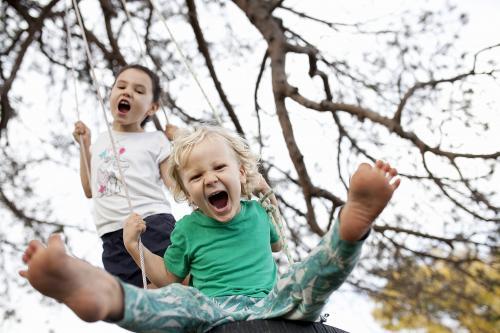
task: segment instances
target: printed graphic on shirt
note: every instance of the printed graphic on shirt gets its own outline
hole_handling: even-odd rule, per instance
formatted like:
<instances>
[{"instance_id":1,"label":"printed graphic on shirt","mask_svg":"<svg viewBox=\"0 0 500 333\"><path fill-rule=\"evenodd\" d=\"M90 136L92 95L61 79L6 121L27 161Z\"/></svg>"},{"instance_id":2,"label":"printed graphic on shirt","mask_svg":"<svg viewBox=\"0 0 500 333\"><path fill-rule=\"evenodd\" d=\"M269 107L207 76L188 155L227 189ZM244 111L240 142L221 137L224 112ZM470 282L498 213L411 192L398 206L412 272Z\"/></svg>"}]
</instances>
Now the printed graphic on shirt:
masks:
<instances>
[{"instance_id":1,"label":"printed graphic on shirt","mask_svg":"<svg viewBox=\"0 0 500 333\"><path fill-rule=\"evenodd\" d=\"M98 156L100 160L99 167L97 171L97 187L98 197L102 197L114 195L122 193L123 186L123 182L121 178L117 163L113 153L112 147L108 147L101 152ZM118 159L122 172L125 173L125 170L129 168L129 163L122 158L126 150L123 146L118 149Z\"/></svg>"}]
</instances>

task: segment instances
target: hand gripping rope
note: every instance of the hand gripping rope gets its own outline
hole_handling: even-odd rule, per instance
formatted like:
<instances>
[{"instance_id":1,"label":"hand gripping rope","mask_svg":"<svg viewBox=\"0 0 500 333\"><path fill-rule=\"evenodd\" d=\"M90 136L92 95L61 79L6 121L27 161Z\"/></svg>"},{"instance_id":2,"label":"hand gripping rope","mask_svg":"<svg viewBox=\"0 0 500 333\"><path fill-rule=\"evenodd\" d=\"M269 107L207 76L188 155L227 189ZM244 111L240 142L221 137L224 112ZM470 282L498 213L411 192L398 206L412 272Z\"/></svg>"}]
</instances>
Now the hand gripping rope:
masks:
<instances>
[{"instance_id":1,"label":"hand gripping rope","mask_svg":"<svg viewBox=\"0 0 500 333\"><path fill-rule=\"evenodd\" d=\"M272 204L269 197L274 193L272 189L265 194L260 196L260 200L259 201L264 208L268 214L276 229L279 235L280 239L283 243L283 249L288 260L289 266L293 265L294 262L289 249L287 240L285 236L285 231L283 225L282 218L278 207Z\"/></svg>"}]
</instances>

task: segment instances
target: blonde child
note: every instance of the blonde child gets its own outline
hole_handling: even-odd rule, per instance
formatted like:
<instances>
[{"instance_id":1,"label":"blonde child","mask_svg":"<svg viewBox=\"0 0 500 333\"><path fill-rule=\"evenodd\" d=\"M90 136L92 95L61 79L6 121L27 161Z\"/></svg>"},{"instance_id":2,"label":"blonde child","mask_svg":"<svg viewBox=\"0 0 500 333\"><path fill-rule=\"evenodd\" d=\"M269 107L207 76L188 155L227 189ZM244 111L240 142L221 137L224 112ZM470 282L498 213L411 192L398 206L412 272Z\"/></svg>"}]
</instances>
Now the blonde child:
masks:
<instances>
[{"instance_id":1,"label":"blonde child","mask_svg":"<svg viewBox=\"0 0 500 333\"><path fill-rule=\"evenodd\" d=\"M385 207L399 184L396 170L380 160L373 166L362 164L352 176L347 201L333 227L304 261L293 265L285 275L279 278L271 252L281 247L278 238L263 208L255 201L242 199L254 189L268 190L256 170L256 160L243 140L237 136L220 128L203 127L192 133L176 138L169 162L169 172L174 184L173 192L176 198L185 198L197 207L195 211L181 219L177 224L171 238L172 242L163 259L149 252L145 256L149 277L157 286L166 286L158 290L143 290L119 281L99 269L66 254L58 236L51 236L47 249L38 240L30 243L22 259L29 268L20 272L38 291L67 305L81 318L87 321L108 320L135 332L203 332L223 323L234 321L282 317L288 319L313 321L317 319L330 294L343 283L359 258L361 248L373 222ZM136 258L137 236L146 229L141 217L133 214L127 220L124 239L128 250ZM178 284L190 272L193 288ZM89 278L100 283L96 286L89 282ZM61 269L61 262L67 268Z\"/></svg>"},{"instance_id":2,"label":"blonde child","mask_svg":"<svg viewBox=\"0 0 500 333\"><path fill-rule=\"evenodd\" d=\"M102 260L106 270L124 281L142 287L142 273L125 249L123 243L123 223L130 213L125 188L126 185L133 209L148 223L148 229L142 236L142 243L154 253L162 256L170 242L170 234L173 229L175 220L171 212L171 207L163 192L162 181L166 179L167 168L166 159L170 152L170 143L162 131L146 132L143 128L149 119L158 109L161 89L158 76L146 67L134 64L121 68L117 75L110 94L110 111L113 119L112 130L117 156L115 157L109 133L101 133L91 147L90 129L82 122L76 122L73 135L78 144L82 135L80 173L82 186L86 196L93 199L96 229L103 242ZM122 179L117 162L120 165L124 179ZM88 179L87 170L90 170L90 179Z\"/></svg>"}]
</instances>

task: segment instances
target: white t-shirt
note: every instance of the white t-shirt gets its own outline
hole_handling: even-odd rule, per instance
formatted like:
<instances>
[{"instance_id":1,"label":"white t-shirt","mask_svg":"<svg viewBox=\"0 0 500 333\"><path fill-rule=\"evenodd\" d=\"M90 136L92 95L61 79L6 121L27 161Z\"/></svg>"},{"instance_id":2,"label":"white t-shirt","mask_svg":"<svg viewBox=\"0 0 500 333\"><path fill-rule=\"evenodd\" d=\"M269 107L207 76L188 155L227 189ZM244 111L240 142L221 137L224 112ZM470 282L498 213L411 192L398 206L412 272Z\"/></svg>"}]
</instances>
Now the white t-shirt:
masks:
<instances>
[{"instance_id":1,"label":"white t-shirt","mask_svg":"<svg viewBox=\"0 0 500 333\"><path fill-rule=\"evenodd\" d=\"M131 202L133 211L143 218L156 214L167 213L171 214L171 207L163 191L163 183L161 179L159 165L170 153L170 144L164 133L160 131L150 132L121 132L113 131L113 135L120 165L124 176ZM124 185L121 179L119 170L116 163L108 133L102 133L91 147L91 183L95 220L97 231L100 236L123 228L123 223L130 213Z\"/></svg>"}]
</instances>

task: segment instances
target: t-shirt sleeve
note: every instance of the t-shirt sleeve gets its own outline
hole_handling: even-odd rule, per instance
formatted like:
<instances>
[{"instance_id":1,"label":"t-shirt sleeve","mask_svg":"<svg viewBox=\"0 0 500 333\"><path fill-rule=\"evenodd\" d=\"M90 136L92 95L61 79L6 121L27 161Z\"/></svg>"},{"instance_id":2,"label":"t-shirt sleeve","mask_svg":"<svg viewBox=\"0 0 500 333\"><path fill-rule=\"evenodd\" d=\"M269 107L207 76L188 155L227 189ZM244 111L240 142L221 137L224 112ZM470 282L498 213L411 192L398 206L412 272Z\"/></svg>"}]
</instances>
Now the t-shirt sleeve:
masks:
<instances>
[{"instance_id":1,"label":"t-shirt sleeve","mask_svg":"<svg viewBox=\"0 0 500 333\"><path fill-rule=\"evenodd\" d=\"M157 161L156 159L157 164L159 164L165 160L170 154L171 149L171 145L166 136L162 131L157 131L156 141L156 145L158 148Z\"/></svg>"},{"instance_id":2,"label":"t-shirt sleeve","mask_svg":"<svg viewBox=\"0 0 500 333\"><path fill-rule=\"evenodd\" d=\"M190 269L190 258L188 246L187 233L181 224L182 219L176 223L176 226L173 231L170 238L171 244L167 249L164 255L164 262L167 270L183 280L188 274Z\"/></svg>"},{"instance_id":3,"label":"t-shirt sleeve","mask_svg":"<svg viewBox=\"0 0 500 333\"><path fill-rule=\"evenodd\" d=\"M273 222L272 223L272 219L268 216L269 223L270 227L270 240L271 244L276 242L280 239L279 234L278 234L275 226Z\"/></svg>"},{"instance_id":4,"label":"t-shirt sleeve","mask_svg":"<svg viewBox=\"0 0 500 333\"><path fill-rule=\"evenodd\" d=\"M258 212L258 216L262 219L264 219L268 222L270 233L270 243L272 244L280 240L280 237L272 220L270 216L262 205L262 204L256 201L251 202L256 206L259 208L257 208Z\"/></svg>"}]
</instances>

